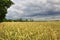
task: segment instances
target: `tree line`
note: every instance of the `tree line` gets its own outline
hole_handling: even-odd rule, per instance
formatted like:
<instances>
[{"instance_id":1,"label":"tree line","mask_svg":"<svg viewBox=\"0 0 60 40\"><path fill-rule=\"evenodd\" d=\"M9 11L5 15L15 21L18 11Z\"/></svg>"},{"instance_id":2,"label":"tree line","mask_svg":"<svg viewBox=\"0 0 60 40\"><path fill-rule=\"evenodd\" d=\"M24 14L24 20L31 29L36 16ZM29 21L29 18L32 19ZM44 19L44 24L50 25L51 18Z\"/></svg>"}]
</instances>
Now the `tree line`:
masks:
<instances>
[{"instance_id":1,"label":"tree line","mask_svg":"<svg viewBox=\"0 0 60 40\"><path fill-rule=\"evenodd\" d=\"M22 18L14 20L10 19L5 19L7 18L3 19L3 22L33 22L35 20L31 19L22 19Z\"/></svg>"}]
</instances>

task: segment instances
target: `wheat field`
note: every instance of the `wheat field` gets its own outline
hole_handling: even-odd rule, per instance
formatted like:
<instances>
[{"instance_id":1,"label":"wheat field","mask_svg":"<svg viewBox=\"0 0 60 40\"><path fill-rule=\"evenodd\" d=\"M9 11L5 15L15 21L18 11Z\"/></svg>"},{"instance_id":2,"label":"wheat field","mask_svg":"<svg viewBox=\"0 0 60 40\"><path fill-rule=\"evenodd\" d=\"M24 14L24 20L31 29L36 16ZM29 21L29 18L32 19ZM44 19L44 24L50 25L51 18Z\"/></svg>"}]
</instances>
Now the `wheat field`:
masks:
<instances>
[{"instance_id":1,"label":"wheat field","mask_svg":"<svg viewBox=\"0 0 60 40\"><path fill-rule=\"evenodd\" d=\"M0 40L60 40L60 22L2 22L4 23L0 23Z\"/></svg>"}]
</instances>

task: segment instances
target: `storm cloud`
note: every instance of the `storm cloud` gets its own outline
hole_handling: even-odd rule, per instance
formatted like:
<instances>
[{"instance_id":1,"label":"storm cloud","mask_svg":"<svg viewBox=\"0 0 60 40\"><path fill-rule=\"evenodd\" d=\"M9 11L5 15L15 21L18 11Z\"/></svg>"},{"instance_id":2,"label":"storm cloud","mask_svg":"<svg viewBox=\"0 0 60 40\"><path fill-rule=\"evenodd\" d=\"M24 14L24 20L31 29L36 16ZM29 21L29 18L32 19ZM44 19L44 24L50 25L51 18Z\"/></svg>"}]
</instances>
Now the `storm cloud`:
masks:
<instances>
[{"instance_id":1,"label":"storm cloud","mask_svg":"<svg viewBox=\"0 0 60 40\"><path fill-rule=\"evenodd\" d=\"M11 6L8 10L8 14L7 12L6 17L8 19L13 19L26 18L30 18L36 20L60 20L60 0L12 0L15 4Z\"/></svg>"}]
</instances>

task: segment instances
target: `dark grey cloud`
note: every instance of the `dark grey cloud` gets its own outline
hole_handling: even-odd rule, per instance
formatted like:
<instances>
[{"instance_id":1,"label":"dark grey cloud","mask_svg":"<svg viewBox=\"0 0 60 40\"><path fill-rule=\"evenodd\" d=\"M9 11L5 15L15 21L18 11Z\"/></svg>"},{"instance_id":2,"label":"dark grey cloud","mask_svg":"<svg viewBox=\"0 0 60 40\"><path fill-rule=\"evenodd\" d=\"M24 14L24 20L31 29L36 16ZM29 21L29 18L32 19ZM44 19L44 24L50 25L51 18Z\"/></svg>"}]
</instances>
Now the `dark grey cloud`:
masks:
<instances>
[{"instance_id":1,"label":"dark grey cloud","mask_svg":"<svg viewBox=\"0 0 60 40\"><path fill-rule=\"evenodd\" d=\"M59 21L60 17L60 0L13 0L13 1L15 4L11 6L8 10L8 12L6 16L7 19L13 19L26 18L31 18L35 20L35 19L39 20L40 19L44 20L42 19L46 20L50 20L55 19L53 20L58 19Z\"/></svg>"}]
</instances>

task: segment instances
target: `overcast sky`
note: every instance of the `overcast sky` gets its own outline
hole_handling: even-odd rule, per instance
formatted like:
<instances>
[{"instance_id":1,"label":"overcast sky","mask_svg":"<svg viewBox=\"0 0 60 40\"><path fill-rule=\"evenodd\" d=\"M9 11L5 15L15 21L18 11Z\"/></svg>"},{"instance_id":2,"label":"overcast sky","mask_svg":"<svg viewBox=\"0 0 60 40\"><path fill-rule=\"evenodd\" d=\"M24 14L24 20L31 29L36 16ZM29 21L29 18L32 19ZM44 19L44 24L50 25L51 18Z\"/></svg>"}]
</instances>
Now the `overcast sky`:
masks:
<instances>
[{"instance_id":1,"label":"overcast sky","mask_svg":"<svg viewBox=\"0 0 60 40\"><path fill-rule=\"evenodd\" d=\"M60 0L11 0L16 4L12 5L8 10L8 14L7 12L6 17L8 19L17 19L24 18L24 19L28 18L29 19L30 18L36 20L60 20Z\"/></svg>"}]
</instances>

